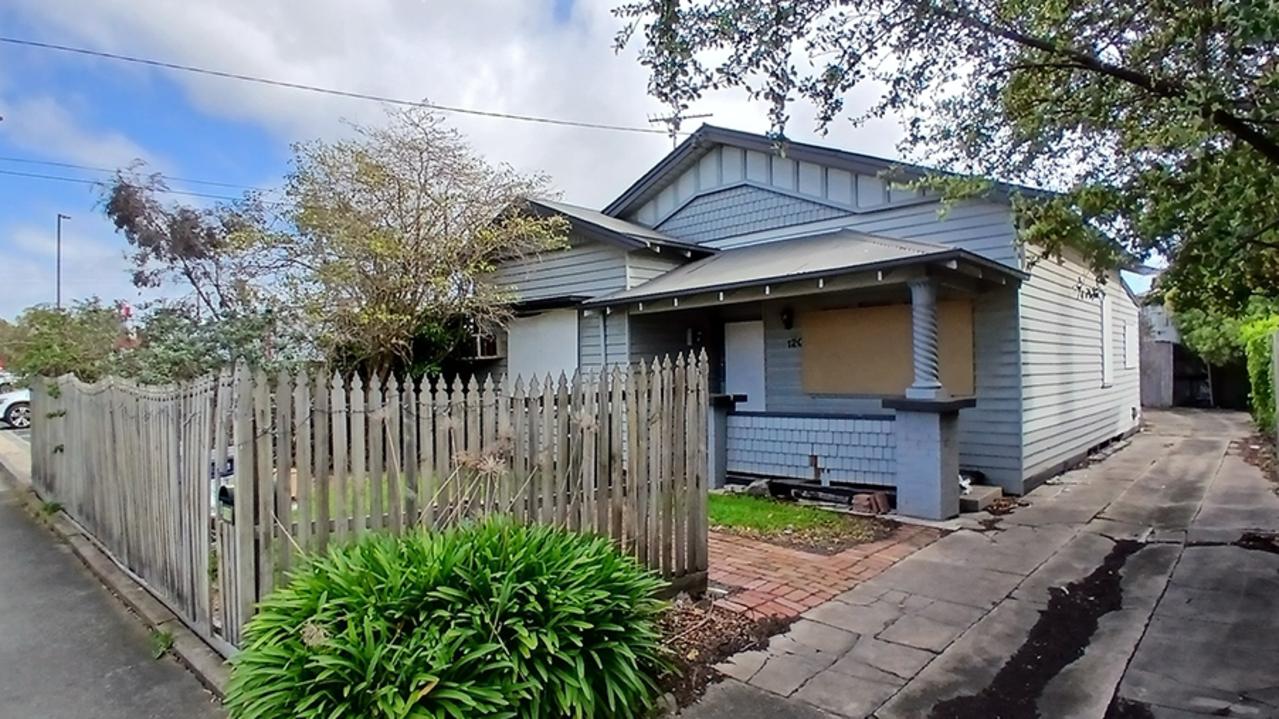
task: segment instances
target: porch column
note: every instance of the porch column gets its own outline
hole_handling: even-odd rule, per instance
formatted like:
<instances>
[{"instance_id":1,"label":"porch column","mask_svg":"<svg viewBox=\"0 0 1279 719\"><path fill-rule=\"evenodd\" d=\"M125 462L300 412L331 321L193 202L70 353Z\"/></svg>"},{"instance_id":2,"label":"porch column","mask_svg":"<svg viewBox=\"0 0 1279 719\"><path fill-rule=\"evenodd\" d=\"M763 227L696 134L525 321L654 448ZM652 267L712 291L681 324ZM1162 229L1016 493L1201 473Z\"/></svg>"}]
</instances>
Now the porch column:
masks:
<instances>
[{"instance_id":1,"label":"porch column","mask_svg":"<svg viewBox=\"0 0 1279 719\"><path fill-rule=\"evenodd\" d=\"M938 343L937 288L933 280L926 278L911 280L913 383L906 389L904 398L890 398L883 401L884 407L895 409L896 479L897 511L902 515L941 520L956 516L959 511L959 467L958 422L959 410L975 405L975 397L950 397L940 381Z\"/></svg>"},{"instance_id":2,"label":"porch column","mask_svg":"<svg viewBox=\"0 0 1279 719\"><path fill-rule=\"evenodd\" d=\"M937 292L935 282L929 278L917 278L908 283L911 294L912 340L914 381L906 391L906 397L920 399L935 399L945 396L939 373L938 329L937 310Z\"/></svg>"}]
</instances>

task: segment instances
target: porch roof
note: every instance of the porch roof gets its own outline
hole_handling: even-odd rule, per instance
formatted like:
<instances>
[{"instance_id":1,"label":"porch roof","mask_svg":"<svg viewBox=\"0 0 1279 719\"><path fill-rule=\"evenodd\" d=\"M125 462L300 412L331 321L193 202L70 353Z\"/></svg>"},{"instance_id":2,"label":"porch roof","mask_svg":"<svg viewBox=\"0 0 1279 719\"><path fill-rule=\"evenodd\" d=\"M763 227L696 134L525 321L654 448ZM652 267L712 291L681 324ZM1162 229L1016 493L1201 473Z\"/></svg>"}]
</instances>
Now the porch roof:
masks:
<instances>
[{"instance_id":1,"label":"porch roof","mask_svg":"<svg viewBox=\"0 0 1279 719\"><path fill-rule=\"evenodd\" d=\"M847 274L912 266L923 267L934 265L956 270L962 265L979 277L997 276L1001 282L1009 279L1018 282L1026 278L1025 273L966 250L933 243L901 240L843 229L812 236L735 248L681 266L638 286L588 301L583 305L590 307L612 306L809 279L830 279Z\"/></svg>"}]
</instances>

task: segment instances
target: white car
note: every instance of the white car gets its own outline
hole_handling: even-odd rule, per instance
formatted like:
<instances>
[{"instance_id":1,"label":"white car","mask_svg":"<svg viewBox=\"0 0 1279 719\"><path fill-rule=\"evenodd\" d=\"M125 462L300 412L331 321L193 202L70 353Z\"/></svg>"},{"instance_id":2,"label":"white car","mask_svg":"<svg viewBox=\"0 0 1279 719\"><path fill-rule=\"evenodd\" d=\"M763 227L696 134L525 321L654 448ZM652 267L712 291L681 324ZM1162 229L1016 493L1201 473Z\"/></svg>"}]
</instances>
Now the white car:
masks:
<instances>
[{"instance_id":1,"label":"white car","mask_svg":"<svg viewBox=\"0 0 1279 719\"><path fill-rule=\"evenodd\" d=\"M26 429L31 426L30 392L27 388L0 394L0 419L13 428Z\"/></svg>"}]
</instances>

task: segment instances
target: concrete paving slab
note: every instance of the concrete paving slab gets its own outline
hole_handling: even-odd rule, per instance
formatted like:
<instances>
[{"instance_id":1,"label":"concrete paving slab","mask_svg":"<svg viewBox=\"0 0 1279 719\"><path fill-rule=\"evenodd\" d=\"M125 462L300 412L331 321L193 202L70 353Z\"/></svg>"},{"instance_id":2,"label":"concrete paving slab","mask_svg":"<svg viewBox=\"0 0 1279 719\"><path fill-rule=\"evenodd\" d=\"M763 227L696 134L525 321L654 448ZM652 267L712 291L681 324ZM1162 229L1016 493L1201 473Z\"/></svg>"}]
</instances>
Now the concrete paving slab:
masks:
<instances>
[{"instance_id":1,"label":"concrete paving slab","mask_svg":"<svg viewBox=\"0 0 1279 719\"><path fill-rule=\"evenodd\" d=\"M1010 599L1002 603L955 642L945 652L930 663L897 694L876 712L877 719L916 719L926 716L936 704L955 697L975 692L988 685L999 670L1020 646L1040 615L1038 609L1030 604Z\"/></svg>"},{"instance_id":2,"label":"concrete paving slab","mask_svg":"<svg viewBox=\"0 0 1279 719\"><path fill-rule=\"evenodd\" d=\"M906 679L882 670L856 658L847 655L834 663L826 671L850 676L869 681L892 685L900 687L905 683Z\"/></svg>"},{"instance_id":3,"label":"concrete paving slab","mask_svg":"<svg viewBox=\"0 0 1279 719\"><path fill-rule=\"evenodd\" d=\"M787 631L786 636L798 643L823 653L834 654L842 654L852 648L859 638L858 634L842 629L819 623L809 619L799 619Z\"/></svg>"},{"instance_id":4,"label":"concrete paving slab","mask_svg":"<svg viewBox=\"0 0 1279 719\"><path fill-rule=\"evenodd\" d=\"M1054 556L1026 579L1015 591L1013 595L1016 599L1041 607L1046 607L1050 597L1049 588L1061 587L1087 575L1100 565L1106 556L1114 547L1114 542L1102 535L1091 533L1080 533Z\"/></svg>"},{"instance_id":5,"label":"concrete paving slab","mask_svg":"<svg viewBox=\"0 0 1279 719\"><path fill-rule=\"evenodd\" d=\"M1023 575L1028 575L1055 553L1072 538L1077 530L1067 526L1052 526L1038 527L1014 526L1002 531L980 533L968 531L961 531L948 535L921 550L910 558L914 561L925 560L949 563L958 566L980 568Z\"/></svg>"},{"instance_id":6,"label":"concrete paving slab","mask_svg":"<svg viewBox=\"0 0 1279 719\"><path fill-rule=\"evenodd\" d=\"M831 601L806 612L803 617L810 620L858 634L873 635L881 631L905 612L899 606L877 601L866 605L846 604L840 601Z\"/></svg>"},{"instance_id":7,"label":"concrete paving slab","mask_svg":"<svg viewBox=\"0 0 1279 719\"><path fill-rule=\"evenodd\" d=\"M895 693L899 689L896 685L877 682L833 672L826 672L814 677L795 693L795 698L842 717L861 719L869 715L881 704Z\"/></svg>"},{"instance_id":8,"label":"concrete paving slab","mask_svg":"<svg viewBox=\"0 0 1279 719\"><path fill-rule=\"evenodd\" d=\"M749 680L764 664L771 655L762 649L737 653L714 668L727 676L744 682Z\"/></svg>"},{"instance_id":9,"label":"concrete paving slab","mask_svg":"<svg viewBox=\"0 0 1279 719\"><path fill-rule=\"evenodd\" d=\"M912 556L903 560L876 578L876 585L924 596L982 608L992 607L1010 593L1024 577L1017 574L973 567L955 565L948 562L933 561Z\"/></svg>"},{"instance_id":10,"label":"concrete paving slab","mask_svg":"<svg viewBox=\"0 0 1279 719\"><path fill-rule=\"evenodd\" d=\"M1041 716L1047 717L1103 717L1112 698L1113 688L1119 684L1132 654L1143 633L1148 614L1146 610L1123 610L1103 615L1098 622L1098 627L1082 656L1067 666L1048 683L1040 697L1038 704Z\"/></svg>"},{"instance_id":11,"label":"concrete paving slab","mask_svg":"<svg viewBox=\"0 0 1279 719\"><path fill-rule=\"evenodd\" d=\"M771 655L764 664L749 680L749 685L783 696L789 696L807 681L827 667L829 663L815 661L809 658L793 654L782 654L780 655Z\"/></svg>"},{"instance_id":12,"label":"concrete paving slab","mask_svg":"<svg viewBox=\"0 0 1279 719\"><path fill-rule=\"evenodd\" d=\"M1170 576L1182 554L1183 548L1180 544L1149 544L1128 559L1121 572L1121 589L1123 596L1123 606L1127 609L1140 609L1148 613L1153 610L1168 587Z\"/></svg>"},{"instance_id":13,"label":"concrete paving slab","mask_svg":"<svg viewBox=\"0 0 1279 719\"><path fill-rule=\"evenodd\" d=\"M941 600L934 600L926 606L912 610L914 614L954 626L966 628L978 621L986 613L983 609Z\"/></svg>"},{"instance_id":14,"label":"concrete paving slab","mask_svg":"<svg viewBox=\"0 0 1279 719\"><path fill-rule=\"evenodd\" d=\"M1202 531L1210 528L1242 530L1251 529L1279 529L1279 497L1269 483L1257 481L1257 470L1237 455L1232 453L1226 455L1217 474L1204 497L1201 509L1192 522L1192 527Z\"/></svg>"},{"instance_id":15,"label":"concrete paving slab","mask_svg":"<svg viewBox=\"0 0 1279 719\"><path fill-rule=\"evenodd\" d=\"M907 615L898 619L877 635L879 639L932 652L941 652L968 627L946 624L926 617L914 615Z\"/></svg>"},{"instance_id":16,"label":"concrete paving slab","mask_svg":"<svg viewBox=\"0 0 1279 719\"><path fill-rule=\"evenodd\" d=\"M843 661L860 662L895 676L903 681L912 677L916 674L934 658L933 654L927 651L904 646L870 637L862 637L848 654L831 668L836 668Z\"/></svg>"},{"instance_id":17,"label":"concrete paving slab","mask_svg":"<svg viewBox=\"0 0 1279 719\"><path fill-rule=\"evenodd\" d=\"M1176 451L1163 458L1105 509L1101 516L1110 519L1133 524L1144 524L1158 528L1177 529L1188 528L1197 512L1219 465L1228 443L1225 439L1191 438L1180 441Z\"/></svg>"},{"instance_id":18,"label":"concrete paving slab","mask_svg":"<svg viewBox=\"0 0 1279 719\"><path fill-rule=\"evenodd\" d=\"M807 704L789 701L769 692L732 680L726 680L710 687L701 701L682 712L680 716L687 719L832 719L833 715Z\"/></svg>"},{"instance_id":19,"label":"concrete paving slab","mask_svg":"<svg viewBox=\"0 0 1279 719\"><path fill-rule=\"evenodd\" d=\"M1185 548L1172 581L1174 586L1195 588L1232 594L1276 598L1279 594L1279 555L1245 549L1233 546L1217 546L1195 547Z\"/></svg>"}]
</instances>

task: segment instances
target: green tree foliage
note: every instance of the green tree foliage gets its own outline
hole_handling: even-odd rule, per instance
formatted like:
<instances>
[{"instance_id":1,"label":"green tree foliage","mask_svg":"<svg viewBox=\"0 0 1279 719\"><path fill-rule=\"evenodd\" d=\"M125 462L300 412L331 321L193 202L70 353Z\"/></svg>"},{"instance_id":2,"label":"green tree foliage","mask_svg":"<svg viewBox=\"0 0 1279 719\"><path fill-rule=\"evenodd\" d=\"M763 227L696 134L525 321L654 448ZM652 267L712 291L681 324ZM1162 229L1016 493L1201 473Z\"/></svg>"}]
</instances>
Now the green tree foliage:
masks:
<instances>
[{"instance_id":1,"label":"green tree foliage","mask_svg":"<svg viewBox=\"0 0 1279 719\"><path fill-rule=\"evenodd\" d=\"M486 329L506 319L511 294L486 279L499 261L564 246L568 228L564 219L517 212L530 197L546 192L547 179L490 164L470 148L459 133L444 126L441 119L428 111L411 109L391 113L387 126L354 126L354 137L332 142L317 141L295 145L294 172L287 183L287 218L292 230L265 234L260 245L286 267L284 291L320 331L321 348L328 354L340 353L374 370L415 361L414 350L425 351L424 339L442 342L426 362L439 362L466 327Z\"/></svg>"},{"instance_id":2,"label":"green tree foliage","mask_svg":"<svg viewBox=\"0 0 1279 719\"><path fill-rule=\"evenodd\" d=\"M844 95L856 85L870 84L883 92L869 107L850 109L854 122L889 115L906 121L902 151L961 175L935 181L953 196L970 195L991 184L971 181L973 175L1061 190L1057 196L1022 194L1016 198L1020 235L1053 253L1066 241L1082 247L1099 267L1113 261L1117 246L1143 258L1157 251L1173 262L1162 287L1179 293L1178 307L1237 310L1254 294L1275 295L1279 275L1279 8L1265 0L1195 3L1010 0L633 0L614 11L627 23L617 39L619 47L642 35L641 60L651 71L650 92L682 112L711 88L740 87L771 104L771 121L780 138L788 119L787 105L798 98L814 102L823 126L847 111Z\"/></svg>"},{"instance_id":3,"label":"green tree foliage","mask_svg":"<svg viewBox=\"0 0 1279 719\"><path fill-rule=\"evenodd\" d=\"M419 717L623 718L648 716L656 693L654 679L665 667L655 621L663 606L654 596L662 582L614 549L607 538L494 519L440 533L417 533L402 537L371 535L314 560L297 570L289 584L265 599L247 626L241 652L234 658L226 703L233 719L360 717L364 719Z\"/></svg>"},{"instance_id":4,"label":"green tree foliage","mask_svg":"<svg viewBox=\"0 0 1279 719\"><path fill-rule=\"evenodd\" d=\"M96 297L63 309L57 309L44 305L30 307L21 314L5 334L0 350L7 359L7 369L22 378L41 376L54 377L70 373L86 381L94 381L110 370L114 356L125 336L118 308L103 305Z\"/></svg>"},{"instance_id":5,"label":"green tree foliage","mask_svg":"<svg viewBox=\"0 0 1279 719\"><path fill-rule=\"evenodd\" d=\"M1218 310L1193 308L1185 309L1174 308L1173 319L1184 345L1213 365L1224 365L1244 358L1243 326L1279 313L1279 300L1262 297L1253 297L1248 300L1242 312L1225 312Z\"/></svg>"},{"instance_id":6,"label":"green tree foliage","mask_svg":"<svg viewBox=\"0 0 1279 719\"><path fill-rule=\"evenodd\" d=\"M1256 296L1249 299L1245 311L1239 312L1194 308L1175 311L1173 318L1184 344L1211 364L1223 365L1242 359L1246 361L1250 385L1250 408L1255 421L1264 429L1273 429L1275 418L1274 389L1271 374L1271 361L1272 347L1270 337L1279 327L1279 299Z\"/></svg>"},{"instance_id":7,"label":"green tree foliage","mask_svg":"<svg viewBox=\"0 0 1279 719\"><path fill-rule=\"evenodd\" d=\"M413 109L390 113L384 126L353 125L348 139L295 144L293 169L280 200L249 194L241 201L200 209L169 205L155 199L163 180L122 175L108 193L106 211L134 249L135 285L150 287L163 282L189 288L190 297L168 306L182 310L192 322L251 327L269 317L277 344L289 338L303 342L292 353L323 356L345 366L377 371L393 369L420 371L436 367L463 336L505 321L512 296L487 279L498 261L564 246L568 228L565 220L520 212L530 197L547 192L547 180L488 163L429 111ZM236 357L273 349L243 347Z\"/></svg>"},{"instance_id":8,"label":"green tree foliage","mask_svg":"<svg viewBox=\"0 0 1279 719\"><path fill-rule=\"evenodd\" d=\"M1242 324L1240 328L1240 335L1246 358L1250 384L1250 406L1254 420L1263 431L1272 432L1275 428L1276 415L1275 394L1273 371L1273 337L1279 330L1279 314L1254 318Z\"/></svg>"},{"instance_id":9,"label":"green tree foliage","mask_svg":"<svg viewBox=\"0 0 1279 719\"><path fill-rule=\"evenodd\" d=\"M173 382L198 378L241 360L255 366L269 368L297 363L305 359L295 353L302 342L281 337L282 328L269 311L245 315L232 315L222 319L198 321L180 308L160 306L148 312L136 332L135 342L126 350L116 353L111 366L112 373L149 384Z\"/></svg>"}]
</instances>

